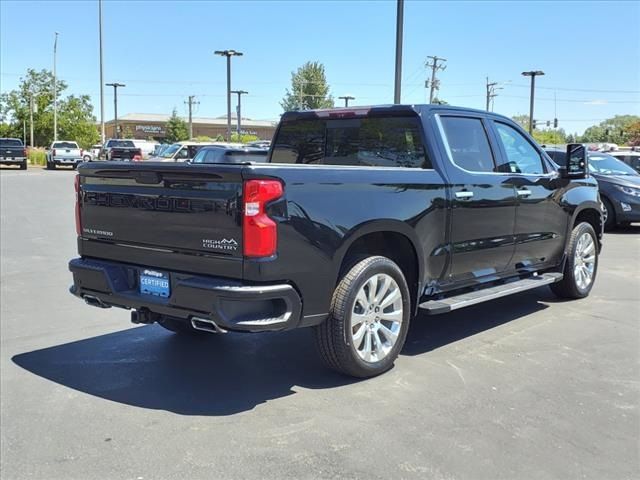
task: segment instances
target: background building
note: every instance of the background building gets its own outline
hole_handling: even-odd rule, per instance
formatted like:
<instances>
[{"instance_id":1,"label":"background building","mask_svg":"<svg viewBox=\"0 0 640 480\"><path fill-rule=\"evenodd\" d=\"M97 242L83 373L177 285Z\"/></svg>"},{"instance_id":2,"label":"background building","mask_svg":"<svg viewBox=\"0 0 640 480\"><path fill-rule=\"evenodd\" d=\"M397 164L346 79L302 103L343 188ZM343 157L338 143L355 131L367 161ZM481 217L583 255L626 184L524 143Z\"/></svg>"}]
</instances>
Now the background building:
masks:
<instances>
[{"instance_id":1,"label":"background building","mask_svg":"<svg viewBox=\"0 0 640 480\"><path fill-rule=\"evenodd\" d=\"M154 114L130 113L118 118L118 124L121 138L152 139L162 142L166 135L166 125L171 116L164 114ZM193 137L204 136L215 138L219 135L226 136L227 122L226 115L214 118L200 117L193 117ZM260 139L271 140L276 128L277 122L253 120L243 117L241 123L242 133L257 135ZM115 120L105 121L106 138L115 138ZM232 114L232 132L236 133L236 117Z\"/></svg>"}]
</instances>

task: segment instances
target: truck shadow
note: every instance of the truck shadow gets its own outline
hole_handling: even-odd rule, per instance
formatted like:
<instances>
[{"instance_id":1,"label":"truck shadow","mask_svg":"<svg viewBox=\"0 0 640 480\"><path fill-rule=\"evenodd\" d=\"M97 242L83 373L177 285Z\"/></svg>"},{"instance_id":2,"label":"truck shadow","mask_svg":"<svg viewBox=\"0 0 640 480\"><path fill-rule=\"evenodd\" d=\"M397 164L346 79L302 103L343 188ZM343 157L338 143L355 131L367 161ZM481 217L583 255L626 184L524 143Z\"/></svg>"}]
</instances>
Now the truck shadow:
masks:
<instances>
[{"instance_id":1,"label":"truck shadow","mask_svg":"<svg viewBox=\"0 0 640 480\"><path fill-rule=\"evenodd\" d=\"M606 235L615 235L636 234L640 234L640 224L634 224L619 226L612 230L606 232Z\"/></svg>"},{"instance_id":2,"label":"truck shadow","mask_svg":"<svg viewBox=\"0 0 640 480\"><path fill-rule=\"evenodd\" d=\"M347 385L359 381L332 372L322 365L315 350L311 330L305 329L279 333L208 335L202 338L181 338L154 324L125 330L17 355L12 358L13 362L29 372L70 388L111 401L143 408L164 410L184 415L223 416L250 410L265 402L294 394L296 386L306 389L324 389ZM414 320L402 355L419 355L509 322L545 308L538 300L546 297L542 288L535 293L527 293L443 315L430 317L422 315Z\"/></svg>"}]
</instances>

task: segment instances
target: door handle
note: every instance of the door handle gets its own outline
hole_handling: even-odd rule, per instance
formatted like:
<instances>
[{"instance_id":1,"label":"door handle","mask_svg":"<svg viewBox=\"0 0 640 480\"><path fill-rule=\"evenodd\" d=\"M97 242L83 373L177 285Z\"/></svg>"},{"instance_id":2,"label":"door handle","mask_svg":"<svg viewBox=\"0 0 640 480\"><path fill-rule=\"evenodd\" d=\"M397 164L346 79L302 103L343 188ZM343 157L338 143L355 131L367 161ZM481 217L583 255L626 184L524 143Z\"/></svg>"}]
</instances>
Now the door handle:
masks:
<instances>
[{"instance_id":1,"label":"door handle","mask_svg":"<svg viewBox=\"0 0 640 480\"><path fill-rule=\"evenodd\" d=\"M530 196L532 193L529 189L525 188L523 188L517 190L517 195L520 196Z\"/></svg>"},{"instance_id":2,"label":"door handle","mask_svg":"<svg viewBox=\"0 0 640 480\"><path fill-rule=\"evenodd\" d=\"M462 191L455 192L455 196L457 199L466 200L470 199L474 196L474 192L464 190Z\"/></svg>"}]
</instances>

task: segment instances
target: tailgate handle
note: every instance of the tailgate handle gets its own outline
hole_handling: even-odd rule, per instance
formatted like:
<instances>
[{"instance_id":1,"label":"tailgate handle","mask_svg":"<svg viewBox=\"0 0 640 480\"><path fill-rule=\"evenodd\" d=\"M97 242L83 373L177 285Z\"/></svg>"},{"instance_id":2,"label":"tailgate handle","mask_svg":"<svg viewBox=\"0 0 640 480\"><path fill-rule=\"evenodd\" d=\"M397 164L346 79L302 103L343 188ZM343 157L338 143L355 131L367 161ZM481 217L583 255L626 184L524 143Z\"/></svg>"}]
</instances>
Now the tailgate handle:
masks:
<instances>
[{"instance_id":1,"label":"tailgate handle","mask_svg":"<svg viewBox=\"0 0 640 480\"><path fill-rule=\"evenodd\" d=\"M146 184L157 184L162 181L162 177L159 173L153 172L137 172L132 175L137 183Z\"/></svg>"}]
</instances>

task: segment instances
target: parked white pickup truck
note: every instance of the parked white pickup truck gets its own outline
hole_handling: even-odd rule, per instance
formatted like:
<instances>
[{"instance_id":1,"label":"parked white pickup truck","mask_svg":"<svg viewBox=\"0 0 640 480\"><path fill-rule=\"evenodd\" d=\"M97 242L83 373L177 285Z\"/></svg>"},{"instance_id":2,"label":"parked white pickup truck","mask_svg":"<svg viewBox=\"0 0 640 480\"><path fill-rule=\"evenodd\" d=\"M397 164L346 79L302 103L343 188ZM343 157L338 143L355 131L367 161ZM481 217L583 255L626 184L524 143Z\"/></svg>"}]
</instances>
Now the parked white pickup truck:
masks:
<instances>
[{"instance_id":1,"label":"parked white pickup truck","mask_svg":"<svg viewBox=\"0 0 640 480\"><path fill-rule=\"evenodd\" d=\"M48 149L47 154L47 161L46 165L47 169L54 169L58 166L70 166L74 169L79 163L83 162L83 152L75 141L54 141Z\"/></svg>"}]
</instances>

